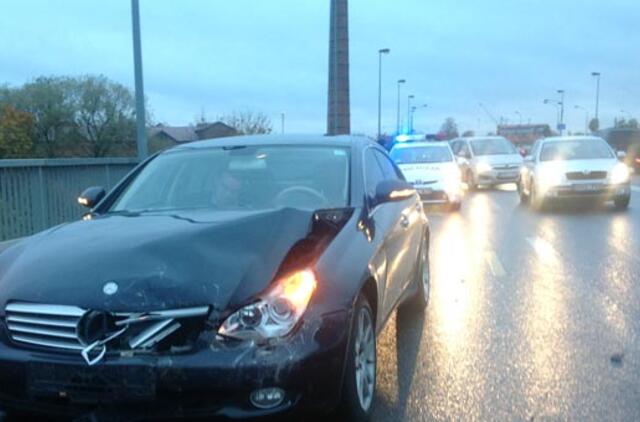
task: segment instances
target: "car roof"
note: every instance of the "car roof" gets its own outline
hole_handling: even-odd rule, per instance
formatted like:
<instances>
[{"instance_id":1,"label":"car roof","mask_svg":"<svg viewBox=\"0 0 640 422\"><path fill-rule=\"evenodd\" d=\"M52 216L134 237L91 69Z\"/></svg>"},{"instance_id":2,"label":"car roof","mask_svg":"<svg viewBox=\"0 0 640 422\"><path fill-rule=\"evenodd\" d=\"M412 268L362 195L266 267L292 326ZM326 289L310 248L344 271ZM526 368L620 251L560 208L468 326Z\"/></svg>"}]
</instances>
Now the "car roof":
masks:
<instances>
[{"instance_id":1,"label":"car roof","mask_svg":"<svg viewBox=\"0 0 640 422\"><path fill-rule=\"evenodd\" d=\"M563 142L581 140L597 140L604 141L604 139L600 137L594 136L584 135L582 136L559 136L544 138L541 140L545 143L550 142Z\"/></svg>"},{"instance_id":2,"label":"car roof","mask_svg":"<svg viewBox=\"0 0 640 422\"><path fill-rule=\"evenodd\" d=\"M450 148L448 142L444 141L422 141L420 142L415 142L399 143L394 145L392 149L405 149L415 147L443 147Z\"/></svg>"},{"instance_id":3,"label":"car roof","mask_svg":"<svg viewBox=\"0 0 640 422\"><path fill-rule=\"evenodd\" d=\"M476 136L472 137L465 137L454 139L457 140L466 140L470 141L487 140L497 139L498 140L507 140L505 137L501 136Z\"/></svg>"},{"instance_id":4,"label":"car roof","mask_svg":"<svg viewBox=\"0 0 640 422\"><path fill-rule=\"evenodd\" d=\"M342 135L338 136L308 135L278 135L269 134L265 135L249 135L219 138L197 141L171 148L173 150L193 149L223 147L246 146L266 146L289 145L316 145L339 146L345 147L356 145L363 146L367 144L376 144L371 139L361 136Z\"/></svg>"}]
</instances>

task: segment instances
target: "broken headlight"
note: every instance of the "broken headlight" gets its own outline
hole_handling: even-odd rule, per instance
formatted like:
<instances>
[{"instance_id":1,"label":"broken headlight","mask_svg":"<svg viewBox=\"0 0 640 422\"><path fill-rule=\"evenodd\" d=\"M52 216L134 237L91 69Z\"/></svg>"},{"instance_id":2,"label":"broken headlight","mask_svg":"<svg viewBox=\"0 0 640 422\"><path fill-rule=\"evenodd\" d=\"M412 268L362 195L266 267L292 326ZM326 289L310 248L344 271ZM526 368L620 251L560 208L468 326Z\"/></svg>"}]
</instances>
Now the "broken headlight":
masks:
<instances>
[{"instance_id":1,"label":"broken headlight","mask_svg":"<svg viewBox=\"0 0 640 422\"><path fill-rule=\"evenodd\" d=\"M260 295L257 301L238 310L229 316L224 322L217 332L222 336L241 340L252 340L259 341L284 336L290 333L300 320L305 311L317 284L315 274L310 270L304 270L295 272L278 280L264 293Z\"/></svg>"}]
</instances>

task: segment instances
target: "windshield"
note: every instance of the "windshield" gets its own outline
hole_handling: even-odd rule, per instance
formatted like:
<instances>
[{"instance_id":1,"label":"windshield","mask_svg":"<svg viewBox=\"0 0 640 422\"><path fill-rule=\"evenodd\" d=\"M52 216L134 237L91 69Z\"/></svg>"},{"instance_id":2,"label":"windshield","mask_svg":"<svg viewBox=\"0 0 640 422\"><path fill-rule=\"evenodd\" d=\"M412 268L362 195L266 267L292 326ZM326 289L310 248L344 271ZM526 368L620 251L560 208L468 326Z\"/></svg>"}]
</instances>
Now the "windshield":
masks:
<instances>
[{"instance_id":1,"label":"windshield","mask_svg":"<svg viewBox=\"0 0 640 422\"><path fill-rule=\"evenodd\" d=\"M421 147L397 148L391 151L391 158L398 164L438 163L454 161L452 155L449 149L445 146L425 146Z\"/></svg>"},{"instance_id":2,"label":"windshield","mask_svg":"<svg viewBox=\"0 0 640 422\"><path fill-rule=\"evenodd\" d=\"M183 150L162 154L148 164L127 188L111 208L111 212L122 212L159 211L185 209L239 210L260 210L272 208L289 207L304 209L335 208L346 207L349 202L349 150L342 148L318 147L269 146L265 147L243 147L231 149L220 148Z\"/></svg>"},{"instance_id":3,"label":"windshield","mask_svg":"<svg viewBox=\"0 0 640 422\"><path fill-rule=\"evenodd\" d=\"M548 142L543 145L540 155L540 161L578 160L591 159L604 159L613 158L613 155L608 145L603 140L597 140L589 139L587 140L582 140L555 142Z\"/></svg>"},{"instance_id":4,"label":"windshield","mask_svg":"<svg viewBox=\"0 0 640 422\"><path fill-rule=\"evenodd\" d=\"M514 146L507 140L503 138L489 138L487 139L482 139L474 140L470 142L474 155L478 156L491 155L503 155L516 154L517 152Z\"/></svg>"}]
</instances>

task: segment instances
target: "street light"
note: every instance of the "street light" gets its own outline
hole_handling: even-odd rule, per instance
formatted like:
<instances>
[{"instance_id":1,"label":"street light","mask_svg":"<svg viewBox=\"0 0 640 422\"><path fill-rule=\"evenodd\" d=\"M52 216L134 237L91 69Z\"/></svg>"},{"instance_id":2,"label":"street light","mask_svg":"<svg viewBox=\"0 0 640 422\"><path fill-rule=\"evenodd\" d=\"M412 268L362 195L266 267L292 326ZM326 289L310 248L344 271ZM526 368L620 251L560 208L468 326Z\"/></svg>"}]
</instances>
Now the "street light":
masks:
<instances>
[{"instance_id":1,"label":"street light","mask_svg":"<svg viewBox=\"0 0 640 422\"><path fill-rule=\"evenodd\" d=\"M412 94L407 96L407 127L409 130L410 122L411 104L411 102L415 97L416 96Z\"/></svg>"},{"instance_id":2,"label":"street light","mask_svg":"<svg viewBox=\"0 0 640 422\"><path fill-rule=\"evenodd\" d=\"M598 120L599 116L599 106L600 86L600 81L601 73L599 72L593 72L592 71L591 76L596 78L596 94L595 115L595 119Z\"/></svg>"},{"instance_id":3,"label":"street light","mask_svg":"<svg viewBox=\"0 0 640 422\"><path fill-rule=\"evenodd\" d=\"M379 76L378 99L378 124L377 139L379 142L381 135L381 119L382 97L382 56L390 53L390 49L386 48L378 50L379 58Z\"/></svg>"},{"instance_id":4,"label":"street light","mask_svg":"<svg viewBox=\"0 0 640 422\"><path fill-rule=\"evenodd\" d=\"M406 79L399 79L397 82L398 95L397 100L397 128L396 133L400 133L400 114L401 94L401 85L406 83Z\"/></svg>"},{"instance_id":5,"label":"street light","mask_svg":"<svg viewBox=\"0 0 640 422\"><path fill-rule=\"evenodd\" d=\"M574 108L575 109L583 110L585 113L585 134L589 133L589 111L587 108L580 105L575 105Z\"/></svg>"},{"instance_id":6,"label":"street light","mask_svg":"<svg viewBox=\"0 0 640 422\"><path fill-rule=\"evenodd\" d=\"M557 93L560 94L560 98L561 98L559 103L560 107L560 119L558 129L560 133L560 135L562 135L564 130L564 105L565 91L563 90L557 90Z\"/></svg>"},{"instance_id":7,"label":"street light","mask_svg":"<svg viewBox=\"0 0 640 422\"><path fill-rule=\"evenodd\" d=\"M427 108L428 106L427 104L423 104L423 105L411 107L411 115L409 127L409 131L412 133L413 133L414 121L415 116L415 112L419 109Z\"/></svg>"},{"instance_id":8,"label":"street light","mask_svg":"<svg viewBox=\"0 0 640 422\"><path fill-rule=\"evenodd\" d=\"M560 123L560 112L559 110L560 104L561 103L556 100L550 99L544 99L543 103L547 105L553 105L556 107L557 113L557 117L556 115L557 121L557 127Z\"/></svg>"},{"instance_id":9,"label":"street light","mask_svg":"<svg viewBox=\"0 0 640 422\"><path fill-rule=\"evenodd\" d=\"M285 132L285 118L286 116L284 112L282 112L281 115L281 133L284 134Z\"/></svg>"}]
</instances>

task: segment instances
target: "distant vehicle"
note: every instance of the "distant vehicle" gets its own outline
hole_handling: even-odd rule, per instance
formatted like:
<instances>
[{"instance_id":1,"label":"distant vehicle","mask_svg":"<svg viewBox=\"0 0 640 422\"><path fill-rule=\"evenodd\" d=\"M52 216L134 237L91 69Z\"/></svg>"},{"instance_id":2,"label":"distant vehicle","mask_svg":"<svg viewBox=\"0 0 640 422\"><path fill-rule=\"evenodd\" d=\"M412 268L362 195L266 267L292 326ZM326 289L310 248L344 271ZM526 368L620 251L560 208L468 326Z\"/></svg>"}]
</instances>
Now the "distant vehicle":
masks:
<instances>
[{"instance_id":1,"label":"distant vehicle","mask_svg":"<svg viewBox=\"0 0 640 422\"><path fill-rule=\"evenodd\" d=\"M100 187L89 188L77 201L91 209L82 221L67 223L18 242L0 254L0 409L41 414L39 418L102 419L103 409L114 409L126 416L103 416L110 420L220 417L243 420L301 412L320 413L338 407L346 421L367 421L376 400L376 339L393 312L401 306L410 315L423 313L429 297L429 225L418 196L383 149L365 138L310 136L247 136L196 142L166 150L140 164L108 194Z\"/></svg>"},{"instance_id":2,"label":"distant vehicle","mask_svg":"<svg viewBox=\"0 0 640 422\"><path fill-rule=\"evenodd\" d=\"M424 203L439 204L446 204L450 210L456 211L461 208L462 192L460 171L448 142L412 142L394 145L390 153L391 157L400 168L406 179L416 188Z\"/></svg>"},{"instance_id":3,"label":"distant vehicle","mask_svg":"<svg viewBox=\"0 0 640 422\"><path fill-rule=\"evenodd\" d=\"M537 208L541 208L550 201L563 199L590 198L602 200L613 200L617 209L626 209L630 201L630 173L626 164L619 161L623 154L616 155L613 150L601 137L575 136L573 137L556 137L541 139L534 144L531 154L526 157L518 189L522 203L528 203Z\"/></svg>"},{"instance_id":4,"label":"distant vehicle","mask_svg":"<svg viewBox=\"0 0 640 422\"><path fill-rule=\"evenodd\" d=\"M458 138L451 141L452 150L457 157L463 175L463 179L472 191L482 185L491 187L502 184L519 182L520 170L523 163L523 157L508 139L498 136L480 137Z\"/></svg>"},{"instance_id":5,"label":"distant vehicle","mask_svg":"<svg viewBox=\"0 0 640 422\"><path fill-rule=\"evenodd\" d=\"M625 162L636 170L636 172L640 172L640 129L624 127L626 128L615 128L605 129L599 132L598 135L605 139L614 150L615 151L623 151L626 155Z\"/></svg>"}]
</instances>

